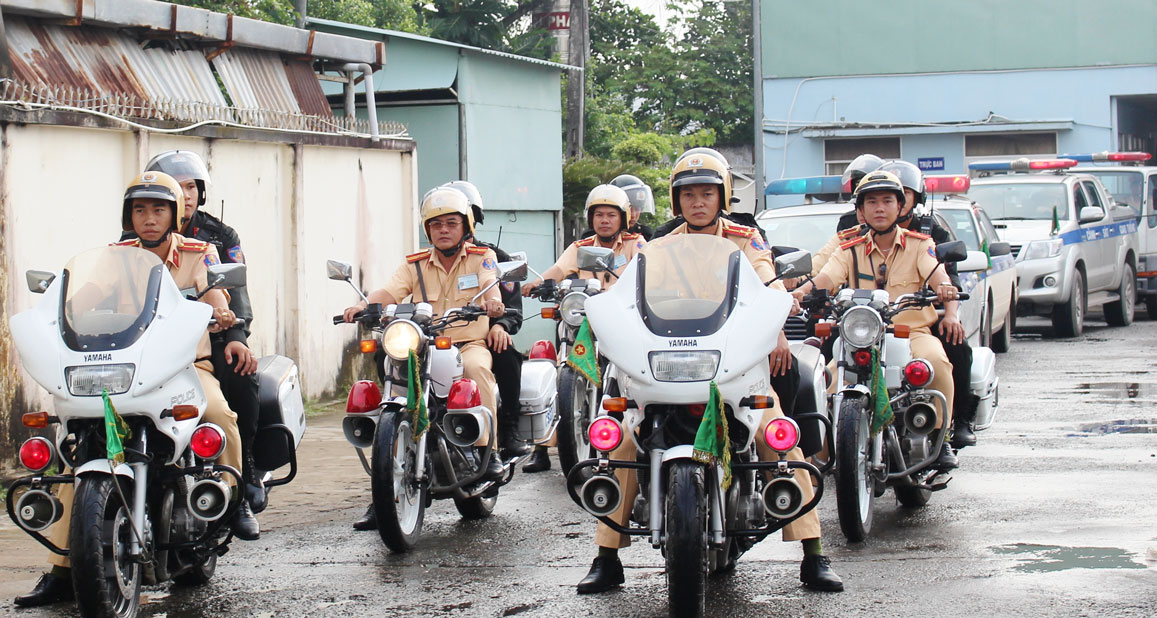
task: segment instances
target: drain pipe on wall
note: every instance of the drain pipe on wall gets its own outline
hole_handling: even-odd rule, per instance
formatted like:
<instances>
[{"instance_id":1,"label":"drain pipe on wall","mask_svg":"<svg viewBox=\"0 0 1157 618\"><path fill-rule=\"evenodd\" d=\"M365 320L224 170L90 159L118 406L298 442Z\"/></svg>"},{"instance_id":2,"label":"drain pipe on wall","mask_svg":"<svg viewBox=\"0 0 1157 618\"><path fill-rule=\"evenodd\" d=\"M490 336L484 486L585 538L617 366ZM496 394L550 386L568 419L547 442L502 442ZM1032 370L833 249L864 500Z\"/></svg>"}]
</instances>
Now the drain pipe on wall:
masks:
<instances>
[{"instance_id":1,"label":"drain pipe on wall","mask_svg":"<svg viewBox=\"0 0 1157 618\"><path fill-rule=\"evenodd\" d=\"M349 77L345 89L345 106L347 116L353 116L355 112L353 74L358 71L362 72L367 108L367 113L371 138L371 142L379 142L380 138L373 81L373 69L368 63L349 63L342 66L342 71L346 72Z\"/></svg>"}]
</instances>

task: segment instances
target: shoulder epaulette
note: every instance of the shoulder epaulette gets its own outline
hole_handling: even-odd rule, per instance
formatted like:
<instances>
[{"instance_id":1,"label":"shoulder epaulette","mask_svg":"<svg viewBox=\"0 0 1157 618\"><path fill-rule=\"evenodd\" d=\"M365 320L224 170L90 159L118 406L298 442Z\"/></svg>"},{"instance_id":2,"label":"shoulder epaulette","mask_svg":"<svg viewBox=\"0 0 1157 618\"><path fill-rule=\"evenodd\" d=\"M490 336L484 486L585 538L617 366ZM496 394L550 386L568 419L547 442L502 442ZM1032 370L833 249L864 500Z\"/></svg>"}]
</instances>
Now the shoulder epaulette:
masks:
<instances>
[{"instance_id":1,"label":"shoulder epaulette","mask_svg":"<svg viewBox=\"0 0 1157 618\"><path fill-rule=\"evenodd\" d=\"M922 233L916 232L909 230L904 230L905 235L914 238L922 240L927 240L931 239L931 236Z\"/></svg>"},{"instance_id":2,"label":"shoulder epaulette","mask_svg":"<svg viewBox=\"0 0 1157 618\"><path fill-rule=\"evenodd\" d=\"M473 246L466 246L466 253L469 255L484 255L491 250L487 247Z\"/></svg>"},{"instance_id":3,"label":"shoulder epaulette","mask_svg":"<svg viewBox=\"0 0 1157 618\"><path fill-rule=\"evenodd\" d=\"M590 246L594 244L596 237L592 236L587 238L581 239L573 243L577 246Z\"/></svg>"},{"instance_id":4,"label":"shoulder epaulette","mask_svg":"<svg viewBox=\"0 0 1157 618\"><path fill-rule=\"evenodd\" d=\"M623 232L619 237L624 241L629 241L638 239L641 235L637 233Z\"/></svg>"},{"instance_id":5,"label":"shoulder epaulette","mask_svg":"<svg viewBox=\"0 0 1157 618\"><path fill-rule=\"evenodd\" d=\"M859 244L865 243L868 238L866 235L856 237L845 242L840 245L841 250L845 249L849 249Z\"/></svg>"},{"instance_id":6,"label":"shoulder epaulette","mask_svg":"<svg viewBox=\"0 0 1157 618\"><path fill-rule=\"evenodd\" d=\"M427 249L408 255L406 258L407 263L413 263L429 257L431 249L427 248Z\"/></svg>"},{"instance_id":7,"label":"shoulder epaulette","mask_svg":"<svg viewBox=\"0 0 1157 618\"><path fill-rule=\"evenodd\" d=\"M207 251L210 245L206 242L197 240L186 239L178 244L177 249L181 251L196 252L203 252Z\"/></svg>"},{"instance_id":8,"label":"shoulder epaulette","mask_svg":"<svg viewBox=\"0 0 1157 618\"><path fill-rule=\"evenodd\" d=\"M139 239L129 239L131 240L126 240L113 243L109 246L137 246Z\"/></svg>"},{"instance_id":9,"label":"shoulder epaulette","mask_svg":"<svg viewBox=\"0 0 1157 618\"><path fill-rule=\"evenodd\" d=\"M750 238L758 232L750 227L729 223L725 221L723 223L723 234L745 238Z\"/></svg>"},{"instance_id":10,"label":"shoulder epaulette","mask_svg":"<svg viewBox=\"0 0 1157 618\"><path fill-rule=\"evenodd\" d=\"M842 239L848 239L856 236L861 234L862 230L862 226L858 225L838 232L838 236Z\"/></svg>"}]
</instances>

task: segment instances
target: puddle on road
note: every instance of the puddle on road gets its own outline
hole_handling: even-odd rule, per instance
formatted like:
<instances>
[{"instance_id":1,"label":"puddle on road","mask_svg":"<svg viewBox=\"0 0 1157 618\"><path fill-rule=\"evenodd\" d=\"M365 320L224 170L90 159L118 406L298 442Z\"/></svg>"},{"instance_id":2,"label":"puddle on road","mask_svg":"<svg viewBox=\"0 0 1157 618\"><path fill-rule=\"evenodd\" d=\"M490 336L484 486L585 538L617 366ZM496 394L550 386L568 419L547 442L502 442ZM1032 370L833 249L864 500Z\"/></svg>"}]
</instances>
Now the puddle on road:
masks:
<instances>
[{"instance_id":1,"label":"puddle on road","mask_svg":"<svg viewBox=\"0 0 1157 618\"><path fill-rule=\"evenodd\" d=\"M1146 399L1157 398L1157 383L1127 382L1110 382L1078 383L1072 387L1072 393L1086 395L1094 395L1099 398L1106 399Z\"/></svg>"},{"instance_id":2,"label":"puddle on road","mask_svg":"<svg viewBox=\"0 0 1157 618\"><path fill-rule=\"evenodd\" d=\"M1096 569L1146 569L1144 565L1135 561L1129 553L1119 548L1105 547L1069 547L1018 543L991 547L995 553L1006 555L1031 554L1031 557L1019 558L1021 562L1013 568L1018 571L1032 573L1053 572L1079 568Z\"/></svg>"},{"instance_id":3,"label":"puddle on road","mask_svg":"<svg viewBox=\"0 0 1157 618\"><path fill-rule=\"evenodd\" d=\"M1140 434L1157 433L1157 419L1127 419L1115 420L1102 423L1088 423L1080 426L1080 431L1086 434L1100 435L1121 434Z\"/></svg>"}]
</instances>

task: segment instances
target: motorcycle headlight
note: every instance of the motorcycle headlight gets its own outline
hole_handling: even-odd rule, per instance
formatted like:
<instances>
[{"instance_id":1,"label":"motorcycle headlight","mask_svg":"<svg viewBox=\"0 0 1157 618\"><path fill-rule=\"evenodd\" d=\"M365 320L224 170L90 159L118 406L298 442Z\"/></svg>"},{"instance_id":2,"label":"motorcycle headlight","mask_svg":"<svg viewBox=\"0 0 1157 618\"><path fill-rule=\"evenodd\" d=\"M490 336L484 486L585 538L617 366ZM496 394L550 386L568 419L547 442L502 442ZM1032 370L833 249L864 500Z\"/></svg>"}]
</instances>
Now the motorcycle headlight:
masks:
<instances>
[{"instance_id":1,"label":"motorcycle headlight","mask_svg":"<svg viewBox=\"0 0 1157 618\"><path fill-rule=\"evenodd\" d=\"M656 380L668 382L682 382L710 380L714 377L717 371L721 356L720 351L684 351L658 351L649 353L649 359L652 372Z\"/></svg>"},{"instance_id":2,"label":"motorcycle headlight","mask_svg":"<svg viewBox=\"0 0 1157 618\"><path fill-rule=\"evenodd\" d=\"M410 351L420 352L423 341L422 331L413 323L405 320L395 320L386 327L381 338L383 349L390 358L397 361L406 361Z\"/></svg>"},{"instance_id":3,"label":"motorcycle headlight","mask_svg":"<svg viewBox=\"0 0 1157 618\"><path fill-rule=\"evenodd\" d=\"M1060 254L1063 247L1063 239L1056 239L1033 241L1028 244L1023 251L1023 260L1029 260L1056 257Z\"/></svg>"},{"instance_id":4,"label":"motorcycle headlight","mask_svg":"<svg viewBox=\"0 0 1157 618\"><path fill-rule=\"evenodd\" d=\"M580 326L584 318L585 301L589 298L587 294L579 292L573 292L564 297L560 305L560 309L561 319L567 324L571 326Z\"/></svg>"},{"instance_id":5,"label":"motorcycle headlight","mask_svg":"<svg viewBox=\"0 0 1157 618\"><path fill-rule=\"evenodd\" d=\"M105 365L77 366L67 367L65 371L70 393L74 396L100 396L106 389L109 395L123 394L130 389L136 365L130 364L109 364Z\"/></svg>"},{"instance_id":6,"label":"motorcycle headlight","mask_svg":"<svg viewBox=\"0 0 1157 618\"><path fill-rule=\"evenodd\" d=\"M846 312L840 322L840 335L844 341L854 347L863 348L870 346L877 340L883 329L883 321L877 312L867 307L853 307Z\"/></svg>"}]
</instances>

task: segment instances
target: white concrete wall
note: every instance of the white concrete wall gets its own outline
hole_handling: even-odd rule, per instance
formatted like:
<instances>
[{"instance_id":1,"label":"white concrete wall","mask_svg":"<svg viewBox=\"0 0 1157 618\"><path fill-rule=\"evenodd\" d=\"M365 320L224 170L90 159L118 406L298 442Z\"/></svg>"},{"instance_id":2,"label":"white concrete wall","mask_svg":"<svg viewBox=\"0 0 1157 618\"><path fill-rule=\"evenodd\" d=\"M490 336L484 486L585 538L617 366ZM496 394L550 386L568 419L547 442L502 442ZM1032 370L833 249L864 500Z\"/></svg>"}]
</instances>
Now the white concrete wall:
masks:
<instances>
[{"instance_id":1,"label":"white concrete wall","mask_svg":"<svg viewBox=\"0 0 1157 618\"><path fill-rule=\"evenodd\" d=\"M334 390L343 355L356 336L355 328L333 326L330 318L358 299L346 285L326 279L325 260L331 258L351 261L366 290L382 284L406 254L415 250L416 177L412 154L396 151L213 139L43 125L6 125L1 178L6 277L3 293L4 316L25 310L40 298L27 291L24 274L27 269L59 270L72 255L119 239L121 200L126 185L153 154L175 148L194 150L206 158L212 178L205 210L220 216L239 232L249 268L249 291L256 316L250 345L258 355L277 353L292 355L299 363L308 397ZM21 376L28 404L44 406L49 403L42 389Z\"/></svg>"}]
</instances>

